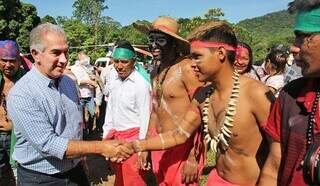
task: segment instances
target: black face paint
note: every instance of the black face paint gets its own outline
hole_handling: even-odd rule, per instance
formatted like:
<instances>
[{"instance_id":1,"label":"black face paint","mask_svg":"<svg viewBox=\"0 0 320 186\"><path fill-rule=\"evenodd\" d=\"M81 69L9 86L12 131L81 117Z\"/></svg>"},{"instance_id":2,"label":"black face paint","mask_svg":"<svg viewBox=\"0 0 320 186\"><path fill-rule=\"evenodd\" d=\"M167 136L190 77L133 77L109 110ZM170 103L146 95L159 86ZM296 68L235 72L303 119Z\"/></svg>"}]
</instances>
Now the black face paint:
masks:
<instances>
[{"instance_id":1,"label":"black face paint","mask_svg":"<svg viewBox=\"0 0 320 186\"><path fill-rule=\"evenodd\" d=\"M269 91L265 93L266 96L269 101L273 104L275 102L276 98L270 89Z\"/></svg>"},{"instance_id":2,"label":"black face paint","mask_svg":"<svg viewBox=\"0 0 320 186\"><path fill-rule=\"evenodd\" d=\"M172 48L173 42L173 38L170 36L164 33L160 32L151 32L149 35L149 49L151 52L155 60L160 60L164 58L165 58L166 55L170 54L170 52Z\"/></svg>"}]
</instances>

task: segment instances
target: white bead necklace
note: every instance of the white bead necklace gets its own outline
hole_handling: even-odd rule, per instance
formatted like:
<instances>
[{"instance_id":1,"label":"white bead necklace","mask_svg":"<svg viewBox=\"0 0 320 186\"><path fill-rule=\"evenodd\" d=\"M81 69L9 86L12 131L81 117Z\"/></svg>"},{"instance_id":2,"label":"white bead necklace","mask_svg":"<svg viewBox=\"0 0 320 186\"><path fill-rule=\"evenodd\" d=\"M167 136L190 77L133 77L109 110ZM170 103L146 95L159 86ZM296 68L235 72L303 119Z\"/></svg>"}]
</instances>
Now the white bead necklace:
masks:
<instances>
[{"instance_id":1,"label":"white bead necklace","mask_svg":"<svg viewBox=\"0 0 320 186\"><path fill-rule=\"evenodd\" d=\"M202 112L203 115L202 120L204 124L204 128L205 140L206 143L209 143L211 149L215 152L217 152L217 147L220 142L224 150L226 150L229 146L229 140L232 135L232 131L231 130L233 126L234 117L236 113L236 107L239 95L240 85L240 80L239 82L240 75L236 69L233 76L234 81L230 97L229 98L228 105L226 109L226 113L224 119L223 118L223 123L218 131L218 133L212 137L210 135L208 127L209 117L208 118L210 102L210 97L214 90L212 86L206 93L207 98L205 100L204 106Z\"/></svg>"}]
</instances>

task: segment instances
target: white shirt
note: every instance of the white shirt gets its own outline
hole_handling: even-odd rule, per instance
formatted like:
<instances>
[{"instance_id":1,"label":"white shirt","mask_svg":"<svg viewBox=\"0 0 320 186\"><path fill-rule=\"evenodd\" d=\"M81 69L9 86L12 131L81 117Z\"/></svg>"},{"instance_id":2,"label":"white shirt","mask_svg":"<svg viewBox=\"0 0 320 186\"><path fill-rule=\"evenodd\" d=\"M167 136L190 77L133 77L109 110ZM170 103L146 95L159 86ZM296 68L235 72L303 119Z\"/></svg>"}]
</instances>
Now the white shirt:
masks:
<instances>
[{"instance_id":1,"label":"white shirt","mask_svg":"<svg viewBox=\"0 0 320 186\"><path fill-rule=\"evenodd\" d=\"M103 93L107 98L109 95L109 90L111 86L111 81L112 79L116 79L118 76L116 69L115 69L113 64L111 65L110 65L104 68L103 69L101 72L100 78L101 78L103 85L104 83L104 88Z\"/></svg>"},{"instance_id":2,"label":"white shirt","mask_svg":"<svg viewBox=\"0 0 320 186\"><path fill-rule=\"evenodd\" d=\"M263 82L269 87L271 87L275 89L276 90L275 95L275 97L278 97L280 91L284 85L284 74L277 74L279 75L275 75L271 76L269 75L262 78L262 82Z\"/></svg>"},{"instance_id":3,"label":"white shirt","mask_svg":"<svg viewBox=\"0 0 320 186\"><path fill-rule=\"evenodd\" d=\"M118 75L111 77L108 89L109 89L109 95L107 107L106 111L105 122L103 128L103 137L106 137L110 130L113 129L117 131L123 131L131 128L140 127L139 139L145 139L148 127L151 110L151 87L150 83L145 80L135 69L125 80L121 80Z\"/></svg>"},{"instance_id":4,"label":"white shirt","mask_svg":"<svg viewBox=\"0 0 320 186\"><path fill-rule=\"evenodd\" d=\"M92 88L88 85L85 85L81 84L80 86L80 82L83 80L90 80L90 77L87 71L84 66L78 63L74 64L76 65L71 66L71 70L72 72L75 76L77 80L79 87L80 93L80 97L83 98L93 97L94 95L94 88Z\"/></svg>"}]
</instances>

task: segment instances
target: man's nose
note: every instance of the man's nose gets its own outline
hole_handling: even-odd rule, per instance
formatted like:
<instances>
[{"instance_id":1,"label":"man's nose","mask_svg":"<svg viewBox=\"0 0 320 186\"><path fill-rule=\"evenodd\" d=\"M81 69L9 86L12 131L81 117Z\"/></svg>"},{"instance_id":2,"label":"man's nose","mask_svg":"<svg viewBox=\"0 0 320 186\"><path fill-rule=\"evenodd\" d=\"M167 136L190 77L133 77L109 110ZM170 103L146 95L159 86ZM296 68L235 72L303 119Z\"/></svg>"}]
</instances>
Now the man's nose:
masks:
<instances>
[{"instance_id":1,"label":"man's nose","mask_svg":"<svg viewBox=\"0 0 320 186\"><path fill-rule=\"evenodd\" d=\"M118 64L117 62L117 67L119 70L123 69L123 65L120 61Z\"/></svg>"},{"instance_id":2,"label":"man's nose","mask_svg":"<svg viewBox=\"0 0 320 186\"><path fill-rule=\"evenodd\" d=\"M290 51L293 55L295 59L297 58L300 51L301 50L300 47L296 46L297 45L293 45L290 47Z\"/></svg>"},{"instance_id":3,"label":"man's nose","mask_svg":"<svg viewBox=\"0 0 320 186\"><path fill-rule=\"evenodd\" d=\"M65 53L61 53L59 57L59 62L62 63L67 64L68 61L67 56Z\"/></svg>"}]
</instances>

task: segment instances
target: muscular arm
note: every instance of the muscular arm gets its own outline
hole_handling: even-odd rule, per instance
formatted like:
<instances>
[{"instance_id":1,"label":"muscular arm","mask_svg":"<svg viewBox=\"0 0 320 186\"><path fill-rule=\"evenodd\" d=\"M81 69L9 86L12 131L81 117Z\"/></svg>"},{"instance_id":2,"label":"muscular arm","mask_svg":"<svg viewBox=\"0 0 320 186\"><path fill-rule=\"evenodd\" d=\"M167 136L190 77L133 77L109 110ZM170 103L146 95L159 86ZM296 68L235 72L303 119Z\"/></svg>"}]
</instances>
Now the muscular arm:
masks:
<instances>
[{"instance_id":1,"label":"muscular arm","mask_svg":"<svg viewBox=\"0 0 320 186\"><path fill-rule=\"evenodd\" d=\"M251 103L250 103L252 110L253 113L257 120L259 125L262 127L264 126L266 122L269 115L272 99L272 94L268 87L262 84L254 83L250 88L249 86L250 96Z\"/></svg>"},{"instance_id":2,"label":"muscular arm","mask_svg":"<svg viewBox=\"0 0 320 186\"><path fill-rule=\"evenodd\" d=\"M198 177L198 172L199 154L195 152L197 152L201 153L201 146L203 145L196 145L198 146L193 146L189 153L187 160L184 162L183 167L181 173L182 182L185 183L191 183L195 181ZM186 90L190 99L192 99L193 98L195 93L198 88L204 85L204 83L199 82L199 81L191 66L192 62L188 60L190 59L186 59L184 65L182 69L182 79Z\"/></svg>"},{"instance_id":3,"label":"muscular arm","mask_svg":"<svg viewBox=\"0 0 320 186\"><path fill-rule=\"evenodd\" d=\"M261 173L260 175L259 186L276 186L277 184L277 180L280 163L281 157L281 152L280 143L271 139L272 138L268 138L270 145L270 151L268 156Z\"/></svg>"},{"instance_id":4,"label":"muscular arm","mask_svg":"<svg viewBox=\"0 0 320 186\"><path fill-rule=\"evenodd\" d=\"M182 120L180 125L177 128L167 132L163 133L160 134L155 137L147 139L148 140L135 141L133 145L134 145L135 151L138 152L150 150L156 150L167 149L183 143L188 139L191 135L200 125L200 119L201 121L200 113L192 111L194 110L198 110L197 104L195 100L190 104L189 109Z\"/></svg>"}]
</instances>

